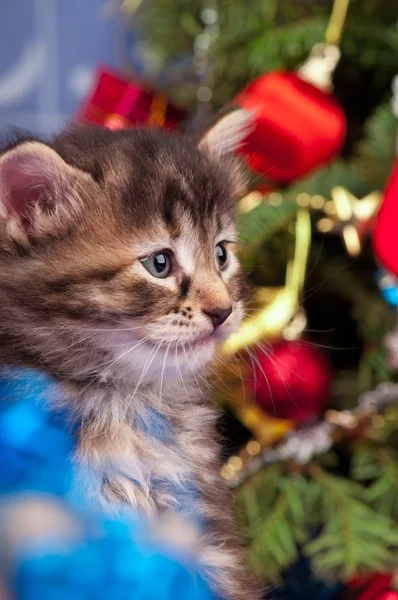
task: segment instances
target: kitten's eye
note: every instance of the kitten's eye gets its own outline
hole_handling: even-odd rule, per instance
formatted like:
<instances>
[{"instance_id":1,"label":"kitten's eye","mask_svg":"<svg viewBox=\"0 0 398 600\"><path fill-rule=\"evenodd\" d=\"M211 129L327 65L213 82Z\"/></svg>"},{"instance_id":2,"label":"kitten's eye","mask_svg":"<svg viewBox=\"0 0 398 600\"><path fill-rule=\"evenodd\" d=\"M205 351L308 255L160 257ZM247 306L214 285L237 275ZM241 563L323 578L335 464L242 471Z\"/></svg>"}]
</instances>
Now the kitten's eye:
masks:
<instances>
[{"instance_id":1,"label":"kitten's eye","mask_svg":"<svg viewBox=\"0 0 398 600\"><path fill-rule=\"evenodd\" d=\"M227 251L224 243L220 241L216 246L215 250L217 262L221 270L225 267L227 263L228 257Z\"/></svg>"},{"instance_id":2,"label":"kitten's eye","mask_svg":"<svg viewBox=\"0 0 398 600\"><path fill-rule=\"evenodd\" d=\"M171 259L169 251L160 251L162 252L155 253L148 257L139 260L146 270L152 275L157 278L165 278L170 274L171 270Z\"/></svg>"}]
</instances>

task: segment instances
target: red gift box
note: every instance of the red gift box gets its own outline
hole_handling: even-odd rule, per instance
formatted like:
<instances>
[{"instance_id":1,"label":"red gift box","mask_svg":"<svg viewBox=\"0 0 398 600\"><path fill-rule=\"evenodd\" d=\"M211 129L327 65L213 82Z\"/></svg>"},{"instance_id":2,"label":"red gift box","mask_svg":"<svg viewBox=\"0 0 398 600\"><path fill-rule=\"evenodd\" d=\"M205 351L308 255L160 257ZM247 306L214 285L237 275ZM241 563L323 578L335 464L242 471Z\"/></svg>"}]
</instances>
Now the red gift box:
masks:
<instances>
[{"instance_id":1,"label":"red gift box","mask_svg":"<svg viewBox=\"0 0 398 600\"><path fill-rule=\"evenodd\" d=\"M255 113L255 127L246 140L242 149L252 169L275 182L286 183L303 176L315 167L327 162L340 151L345 137L346 123L344 112L334 97L300 78L297 74L285 72L272 72L256 79L237 96L236 103L242 107Z\"/></svg>"},{"instance_id":2,"label":"red gift box","mask_svg":"<svg viewBox=\"0 0 398 600\"><path fill-rule=\"evenodd\" d=\"M78 121L97 123L112 129L128 128L143 124L154 125L171 129L175 128L186 116L185 111L171 104L164 93L150 90L139 83L125 79L104 67L100 67L97 72L94 85L92 89L76 117Z\"/></svg>"}]
</instances>

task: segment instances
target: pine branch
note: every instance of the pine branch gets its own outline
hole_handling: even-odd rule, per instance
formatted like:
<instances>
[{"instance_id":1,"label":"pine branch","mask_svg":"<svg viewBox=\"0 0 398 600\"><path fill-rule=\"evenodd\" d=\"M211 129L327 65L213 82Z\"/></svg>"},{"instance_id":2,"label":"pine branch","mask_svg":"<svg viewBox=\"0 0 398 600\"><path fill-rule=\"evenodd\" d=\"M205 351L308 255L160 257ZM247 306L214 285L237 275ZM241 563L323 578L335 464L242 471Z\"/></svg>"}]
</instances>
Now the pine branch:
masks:
<instances>
[{"instance_id":1,"label":"pine branch","mask_svg":"<svg viewBox=\"0 0 398 600\"><path fill-rule=\"evenodd\" d=\"M364 571L386 570L393 564L394 554L398 549L398 529L394 527L391 520L373 510L365 503L363 489L354 482L326 473L317 466L312 465L309 469L314 479L318 484L318 496L316 500L320 510L323 526L320 535L314 540L305 545L304 551L311 558L313 566L320 576L329 578L333 576L344 580L352 576L356 573Z\"/></svg>"},{"instance_id":2,"label":"pine branch","mask_svg":"<svg viewBox=\"0 0 398 600\"><path fill-rule=\"evenodd\" d=\"M319 170L283 191L279 190L283 200L279 206L271 206L266 200L251 211L240 215L238 224L239 236L246 245L241 254L244 265L249 269L256 253L275 233L284 229L294 219L297 209L296 198L301 193L312 195L320 194L326 198L330 197L331 189L335 187L337 182L359 196L367 194L371 189L357 172L354 166L343 160L339 160Z\"/></svg>"},{"instance_id":3,"label":"pine branch","mask_svg":"<svg viewBox=\"0 0 398 600\"><path fill-rule=\"evenodd\" d=\"M396 140L398 125L398 121L392 112L390 102L389 103L378 106L366 124L365 129L365 139L359 144L357 154L354 163L359 172L364 178L368 182L378 189L383 189L392 169L396 154Z\"/></svg>"},{"instance_id":4,"label":"pine branch","mask_svg":"<svg viewBox=\"0 0 398 600\"><path fill-rule=\"evenodd\" d=\"M276 465L252 479L239 491L238 500L247 517L246 524L246 531L249 541L249 559L254 570L266 576L268 580L277 584L284 569L294 563L298 556L298 544L303 543L307 538L304 497L307 484L306 480L298 475L285 475L281 465Z\"/></svg>"},{"instance_id":5,"label":"pine branch","mask_svg":"<svg viewBox=\"0 0 398 600\"><path fill-rule=\"evenodd\" d=\"M257 207L248 213L240 214L238 221L238 227L239 237L245 244L241 254L242 261L246 264L250 258L255 258L255 254L264 243L272 237L275 233L284 229L294 218L297 211L297 205L295 201L285 199L280 206L274 207L266 202L262 203Z\"/></svg>"},{"instance_id":6,"label":"pine branch","mask_svg":"<svg viewBox=\"0 0 398 600\"><path fill-rule=\"evenodd\" d=\"M269 0L262 2L248 2L244 0L218 0L218 22L220 32L212 47L213 99L216 108L228 103L251 78L274 69L294 69L307 57L314 44L322 42L327 22L330 15L330 4L320 0L309 2L298 2L294 0ZM172 94L177 99L185 98L192 108L196 103L196 92L194 86L183 90L188 73L190 78L197 78L192 58L196 36L202 33L203 27L200 16L204 6L200 0L158 0L142 3L138 11L132 11L131 24L144 33L152 54L156 55L160 73L174 69L175 61L188 59L186 76L181 78L181 86ZM385 8L385 0L374 0L367 6L363 2L351 3L342 43L342 53L349 66L351 79L365 70L373 70L373 86L383 89L396 71L397 34L393 16Z\"/></svg>"},{"instance_id":7,"label":"pine branch","mask_svg":"<svg viewBox=\"0 0 398 600\"><path fill-rule=\"evenodd\" d=\"M287 23L283 25L264 32L262 36L254 40L249 47L249 65L256 72L260 73L282 68L292 68L297 66L301 62L306 59L314 45L323 39L327 23L327 17L312 17L310 16L295 22Z\"/></svg>"},{"instance_id":8,"label":"pine branch","mask_svg":"<svg viewBox=\"0 0 398 600\"><path fill-rule=\"evenodd\" d=\"M384 515L394 521L398 527L398 456L392 449L382 448L375 449L373 446L365 446L358 450L354 457L352 472L353 477L358 481L372 481L371 485L365 489L364 495L367 502L374 508L377 513Z\"/></svg>"}]
</instances>

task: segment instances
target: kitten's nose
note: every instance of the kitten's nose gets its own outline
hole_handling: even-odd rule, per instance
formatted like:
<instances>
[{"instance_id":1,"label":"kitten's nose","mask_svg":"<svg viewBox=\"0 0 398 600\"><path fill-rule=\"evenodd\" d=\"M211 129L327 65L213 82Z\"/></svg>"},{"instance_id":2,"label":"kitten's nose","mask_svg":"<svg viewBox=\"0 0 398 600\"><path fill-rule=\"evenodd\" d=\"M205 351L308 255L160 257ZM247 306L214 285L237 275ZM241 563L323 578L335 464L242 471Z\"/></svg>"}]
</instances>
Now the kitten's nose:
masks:
<instances>
[{"instance_id":1,"label":"kitten's nose","mask_svg":"<svg viewBox=\"0 0 398 600\"><path fill-rule=\"evenodd\" d=\"M225 322L232 312L232 306L226 308L216 308L209 310L202 310L212 321L214 328L215 329Z\"/></svg>"}]
</instances>

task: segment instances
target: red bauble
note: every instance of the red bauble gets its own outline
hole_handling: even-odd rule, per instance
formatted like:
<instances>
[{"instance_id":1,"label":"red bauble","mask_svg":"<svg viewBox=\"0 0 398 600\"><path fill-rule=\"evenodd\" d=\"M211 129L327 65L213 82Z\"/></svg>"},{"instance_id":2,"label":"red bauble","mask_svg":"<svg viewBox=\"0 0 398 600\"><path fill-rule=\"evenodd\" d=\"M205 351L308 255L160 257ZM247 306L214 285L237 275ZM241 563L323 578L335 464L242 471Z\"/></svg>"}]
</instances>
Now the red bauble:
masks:
<instances>
[{"instance_id":1,"label":"red bauble","mask_svg":"<svg viewBox=\"0 0 398 600\"><path fill-rule=\"evenodd\" d=\"M328 161L339 152L345 138L346 124L344 112L334 97L302 79L296 73L272 72L256 79L237 96L236 103L244 108L256 112L256 126L245 142L242 151L247 157L250 167L275 182L286 183L303 176L314 168Z\"/></svg>"},{"instance_id":2,"label":"red bauble","mask_svg":"<svg viewBox=\"0 0 398 600\"><path fill-rule=\"evenodd\" d=\"M139 83L128 80L106 68L102 67L98 69L93 87L77 115L77 120L103 125L111 129L127 128L145 124L161 126L172 130L185 116L185 112L170 103L164 93L148 89Z\"/></svg>"},{"instance_id":3,"label":"red bauble","mask_svg":"<svg viewBox=\"0 0 398 600\"><path fill-rule=\"evenodd\" d=\"M375 251L378 258L385 268L396 276L398 276L398 238L397 234L398 218L398 159L397 159L392 174L385 190L384 197L375 226L373 239Z\"/></svg>"},{"instance_id":4,"label":"red bauble","mask_svg":"<svg viewBox=\"0 0 398 600\"><path fill-rule=\"evenodd\" d=\"M398 600L398 595L397 591L392 590L391 587L393 576L390 572L383 574L376 574L364 577L355 578L348 582L348 587L358 593L356 596L357 600Z\"/></svg>"},{"instance_id":5,"label":"red bauble","mask_svg":"<svg viewBox=\"0 0 398 600\"><path fill-rule=\"evenodd\" d=\"M253 363L254 371L252 385L255 402L268 413L279 418L293 419L298 423L306 423L321 414L329 395L331 380L331 373L328 361L321 350L301 340L300 341L278 342L266 352L262 351L256 352L256 359Z\"/></svg>"}]
</instances>

